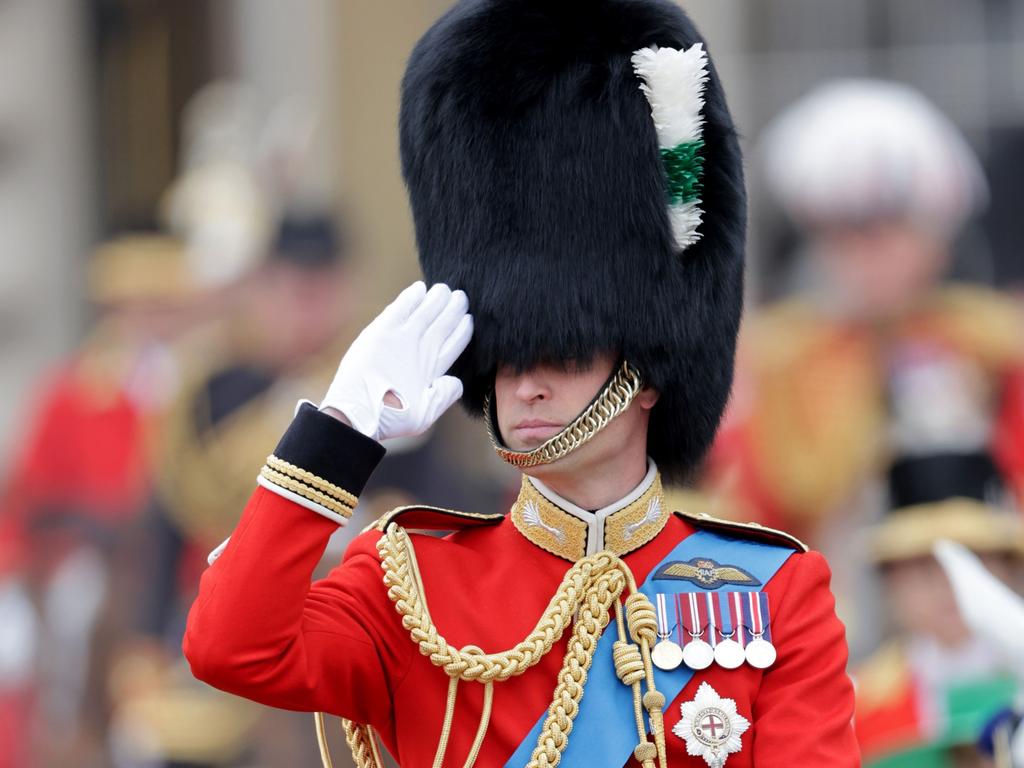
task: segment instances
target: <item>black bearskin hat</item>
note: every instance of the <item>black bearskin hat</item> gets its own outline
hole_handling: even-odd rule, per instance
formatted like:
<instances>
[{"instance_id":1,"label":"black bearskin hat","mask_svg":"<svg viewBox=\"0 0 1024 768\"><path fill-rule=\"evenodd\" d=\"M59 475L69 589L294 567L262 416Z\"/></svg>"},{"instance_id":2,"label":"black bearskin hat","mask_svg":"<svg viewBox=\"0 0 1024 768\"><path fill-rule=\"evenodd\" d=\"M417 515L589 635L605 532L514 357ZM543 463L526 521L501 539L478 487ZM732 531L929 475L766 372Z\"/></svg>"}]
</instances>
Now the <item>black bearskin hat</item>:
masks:
<instances>
[{"instance_id":1,"label":"black bearskin hat","mask_svg":"<svg viewBox=\"0 0 1024 768\"><path fill-rule=\"evenodd\" d=\"M428 283L442 282L467 292L475 322L474 340L452 370L465 384L464 405L479 414L499 364L525 369L540 363L589 360L606 351L626 358L661 395L650 420L649 452L668 479L684 479L700 460L712 440L729 394L742 297L745 203L741 155L721 84L709 60L704 91L699 239L683 250L674 237L669 211L669 182L650 105L630 58L642 48L687 49L703 41L690 19L671 0L461 0L436 22L414 48L403 82L400 128L403 172L409 191L421 264Z\"/></svg>"}]
</instances>

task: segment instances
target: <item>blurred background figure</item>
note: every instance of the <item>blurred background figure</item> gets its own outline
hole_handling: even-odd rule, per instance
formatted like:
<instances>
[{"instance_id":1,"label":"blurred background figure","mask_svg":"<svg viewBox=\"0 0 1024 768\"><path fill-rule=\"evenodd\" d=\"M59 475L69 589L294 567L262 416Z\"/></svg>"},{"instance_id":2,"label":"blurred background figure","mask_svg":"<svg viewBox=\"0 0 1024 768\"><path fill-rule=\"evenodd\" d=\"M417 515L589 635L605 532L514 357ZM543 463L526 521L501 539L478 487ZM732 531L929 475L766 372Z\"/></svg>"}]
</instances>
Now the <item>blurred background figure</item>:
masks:
<instances>
[{"instance_id":1,"label":"blurred background figure","mask_svg":"<svg viewBox=\"0 0 1024 768\"><path fill-rule=\"evenodd\" d=\"M893 636L854 671L858 703L855 723L866 765L916 768L990 765L974 747L988 719L1013 701L1017 686L1011 666L989 638L972 632L958 606L950 583L931 550L939 539L957 542L976 554L989 571L1014 590L1024 589L1024 521L993 459L985 452L906 455L889 467L888 480L892 511L869 531L868 550L882 581L886 618ZM985 621L994 625L1006 618L991 614Z\"/></svg>"},{"instance_id":2,"label":"blurred background figure","mask_svg":"<svg viewBox=\"0 0 1024 768\"><path fill-rule=\"evenodd\" d=\"M102 747L106 727L105 682L111 641L131 624L126 608L135 570L131 559L137 515L152 485L152 426L175 395L179 373L173 347L204 315L193 301L196 286L188 271L181 243L162 234L120 236L99 248L89 264L88 287L96 318L91 332L74 355L38 383L30 416L0 498L4 528L10 531L8 556L19 564L20 577L36 615L35 667L38 671L30 704L50 726L41 746L54 755L88 755ZM32 729L25 727L19 734L27 738ZM24 607L11 603L16 616Z\"/></svg>"},{"instance_id":3,"label":"blurred background figure","mask_svg":"<svg viewBox=\"0 0 1024 768\"><path fill-rule=\"evenodd\" d=\"M990 452L1014 489L1020 492L1024 478L1024 384L1024 313L1010 299L983 287L943 282L951 266L953 238L986 201L987 188L977 159L952 124L919 93L905 85L875 80L848 80L824 84L787 109L767 130L762 141L767 186L804 236L805 258L799 263L798 294L751 316L744 329L732 405L711 460L712 486L731 499L737 514L797 533L830 556L845 617L853 626L853 653L864 652L877 639L879 625L862 565L847 543L885 507L884 470L889 456L971 450Z\"/></svg>"},{"instance_id":4,"label":"blurred background figure","mask_svg":"<svg viewBox=\"0 0 1024 768\"><path fill-rule=\"evenodd\" d=\"M215 343L207 343L187 358L185 381L161 429L154 494L148 511L146 584L139 605L138 635L122 649L115 678L115 746L122 765L232 765L260 754L255 729L276 717L245 701L216 692L192 680L179 653L184 620L208 554L231 532L254 482L251 467L266 459L302 397L328 386L350 311L344 243L331 217L319 211L285 212L266 254L235 287L234 304ZM303 751L313 758L308 720L276 718L285 722L269 729L276 739L285 739L289 731L305 735Z\"/></svg>"}]
</instances>

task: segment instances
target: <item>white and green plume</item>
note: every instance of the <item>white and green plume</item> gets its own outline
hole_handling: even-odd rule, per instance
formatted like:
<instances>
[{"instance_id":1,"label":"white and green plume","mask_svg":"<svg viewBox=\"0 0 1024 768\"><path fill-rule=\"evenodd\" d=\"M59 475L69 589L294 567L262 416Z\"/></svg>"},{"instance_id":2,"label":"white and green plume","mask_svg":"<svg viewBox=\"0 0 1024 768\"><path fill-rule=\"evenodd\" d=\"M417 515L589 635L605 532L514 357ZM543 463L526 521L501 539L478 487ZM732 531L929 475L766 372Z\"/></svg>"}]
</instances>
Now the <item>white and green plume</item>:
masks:
<instances>
[{"instance_id":1,"label":"white and green plume","mask_svg":"<svg viewBox=\"0 0 1024 768\"><path fill-rule=\"evenodd\" d=\"M668 184L669 217L677 245L681 251L699 240L701 235L698 229L702 220L701 193L704 157L702 136L704 92L708 78L707 54L700 42L684 50L653 47L640 49L632 55L633 70L643 81L640 87L650 104Z\"/></svg>"}]
</instances>

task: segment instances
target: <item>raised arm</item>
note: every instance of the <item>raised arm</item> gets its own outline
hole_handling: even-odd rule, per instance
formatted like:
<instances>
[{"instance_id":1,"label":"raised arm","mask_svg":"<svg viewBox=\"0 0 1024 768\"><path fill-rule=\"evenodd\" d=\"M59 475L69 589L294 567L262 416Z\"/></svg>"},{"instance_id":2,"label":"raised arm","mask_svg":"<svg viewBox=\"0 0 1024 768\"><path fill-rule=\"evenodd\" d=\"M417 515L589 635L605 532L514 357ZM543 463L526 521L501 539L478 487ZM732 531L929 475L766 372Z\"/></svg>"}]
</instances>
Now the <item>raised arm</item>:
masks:
<instances>
[{"instance_id":1,"label":"raised arm","mask_svg":"<svg viewBox=\"0 0 1024 768\"><path fill-rule=\"evenodd\" d=\"M287 496L264 485L255 491L224 551L202 577L199 594L190 611L183 648L196 677L218 688L276 707L309 711L322 710L367 722L379 722L389 713L385 669L398 669L405 660L379 657L378 650L388 648L381 641L390 621L381 621L382 608L388 608L374 546L362 536L353 543L340 566L325 579L311 584L311 576L339 522L306 506ZM382 446L307 404L301 410L273 455L352 494L359 493L383 453Z\"/></svg>"},{"instance_id":2,"label":"raised arm","mask_svg":"<svg viewBox=\"0 0 1024 768\"><path fill-rule=\"evenodd\" d=\"M337 526L346 524L357 498L384 451L378 440L422 432L461 395L461 382L443 374L468 343L472 328L465 295L437 285L428 292L420 282L406 290L360 335L346 355L320 409L305 403L258 477L257 487L234 533L201 580L200 591L188 619L183 649L196 677L222 689L276 707L308 711L321 710L378 726L390 720L392 680L399 679L415 649L408 641L384 589L374 531L356 538L341 563L327 578L311 584L311 576Z\"/></svg>"}]
</instances>

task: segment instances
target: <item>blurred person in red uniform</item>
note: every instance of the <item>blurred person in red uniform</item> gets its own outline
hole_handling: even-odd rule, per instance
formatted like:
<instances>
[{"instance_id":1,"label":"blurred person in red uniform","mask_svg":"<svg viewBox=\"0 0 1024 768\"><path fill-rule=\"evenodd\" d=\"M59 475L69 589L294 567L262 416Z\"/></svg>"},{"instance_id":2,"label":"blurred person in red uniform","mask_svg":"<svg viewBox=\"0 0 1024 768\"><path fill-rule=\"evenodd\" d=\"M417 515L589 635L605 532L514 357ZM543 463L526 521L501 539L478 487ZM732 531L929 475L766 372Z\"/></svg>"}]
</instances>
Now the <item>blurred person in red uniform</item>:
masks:
<instances>
[{"instance_id":1,"label":"blurred person in red uniform","mask_svg":"<svg viewBox=\"0 0 1024 768\"><path fill-rule=\"evenodd\" d=\"M412 54L403 85L401 148L425 280L404 290L352 343L319 405L305 401L259 473L256 487L232 536L212 553L188 622L183 649L198 679L270 706L342 716L358 766L380 765L381 741L401 765L724 766L858 766L843 628L835 617L825 561L784 533L670 511L661 482L688 477L710 443L727 397L741 304L745 203L740 152L717 74L693 25L676 4L659 0L546 3L502 0L462 0L427 32ZM524 471L519 495L506 515L412 506L392 511L356 538L327 578L310 582L330 538L348 519L389 438L424 432L460 395L470 412L483 413L499 457ZM444 538L409 531L455 531Z\"/></svg>"},{"instance_id":2,"label":"blurred person in red uniform","mask_svg":"<svg viewBox=\"0 0 1024 768\"><path fill-rule=\"evenodd\" d=\"M941 281L951 264L953 241L970 215L984 203L987 189L975 156L951 123L921 95L903 84L857 79L824 84L785 111L767 131L763 141L768 188L806 237L807 290L751 316L742 336L733 398L709 464L709 483L745 515L795 532L831 556L843 615L862 629L876 625L869 605L854 607L854 595L864 595L861 563L852 561L849 538L884 510L884 469L890 456L909 451L942 451L950 443L992 453L1018 495L1024 486L1024 346L1020 308L992 289ZM854 652L864 651L855 634Z\"/></svg>"},{"instance_id":3,"label":"blurred person in red uniform","mask_svg":"<svg viewBox=\"0 0 1024 768\"><path fill-rule=\"evenodd\" d=\"M869 556L881 574L892 637L855 670L857 701L856 730L866 765L915 768L988 765L974 746L987 720L1012 702L1016 685L1012 671L988 637L970 632L955 599L950 583L932 552L936 542L943 539L956 542L976 553L988 570L1013 589L1024 590L1024 523L990 455L983 453L947 453L904 456L889 469L889 481L892 510L883 521L870 529ZM1008 617L989 615L985 622L996 625Z\"/></svg>"},{"instance_id":4,"label":"blurred person in red uniform","mask_svg":"<svg viewBox=\"0 0 1024 768\"><path fill-rule=\"evenodd\" d=\"M70 748L80 739L95 750L103 728L104 649L96 636L107 615L118 611L113 594L123 589L128 543L151 484L150 445L153 421L171 398L178 378L173 345L197 320L193 305L194 289L181 243L159 234L121 236L100 247L89 264L87 293L98 316L92 330L70 360L54 369L34 390L27 423L0 498L0 528L6 529L13 583L22 585L38 611L37 688L41 719L48 734L39 738L55 749ZM19 738L27 737L32 728L19 728ZM22 708L19 716L28 718L31 708Z\"/></svg>"},{"instance_id":5,"label":"blurred person in red uniform","mask_svg":"<svg viewBox=\"0 0 1024 768\"><path fill-rule=\"evenodd\" d=\"M22 570L27 547L21 540L22 529L9 518L0 518L0 768L22 768L29 765L29 730L34 700L34 668L39 630L37 613L29 595Z\"/></svg>"},{"instance_id":6,"label":"blurred person in red uniform","mask_svg":"<svg viewBox=\"0 0 1024 768\"><path fill-rule=\"evenodd\" d=\"M236 285L221 335L186 358L179 393L163 418L155 454L157 467L147 512L146 565L134 637L122 647L114 677L115 709L112 742L126 765L231 765L266 757L252 741L259 735L286 742L290 739L287 720L265 717L251 704L198 685L185 670L179 652L186 608L193 598L207 552L227 535L252 488L252 464L259 465L290 421L300 393L326 387L336 366L338 339L343 336L352 307L347 245L333 218L318 208L286 211L272 241Z\"/></svg>"}]
</instances>

